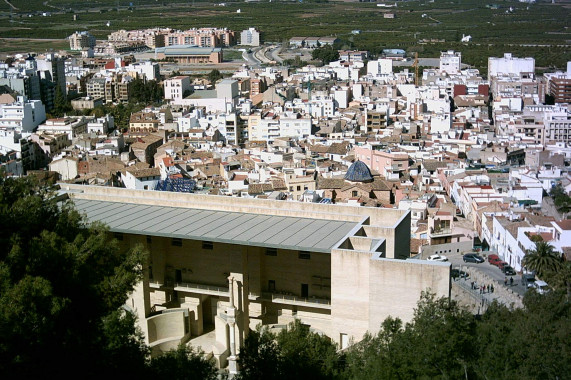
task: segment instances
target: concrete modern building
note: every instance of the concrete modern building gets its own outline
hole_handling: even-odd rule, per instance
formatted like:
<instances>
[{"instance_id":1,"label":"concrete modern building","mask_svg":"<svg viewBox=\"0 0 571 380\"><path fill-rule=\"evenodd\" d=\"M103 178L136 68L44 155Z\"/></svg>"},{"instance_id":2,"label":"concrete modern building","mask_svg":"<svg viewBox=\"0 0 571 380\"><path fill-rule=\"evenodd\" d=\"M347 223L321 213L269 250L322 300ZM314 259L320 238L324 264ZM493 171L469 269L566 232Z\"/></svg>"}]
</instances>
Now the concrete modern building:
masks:
<instances>
[{"instance_id":1,"label":"concrete modern building","mask_svg":"<svg viewBox=\"0 0 571 380\"><path fill-rule=\"evenodd\" d=\"M0 105L0 127L14 128L19 132L32 132L40 124L46 120L46 114L44 106L40 100L29 100L24 96L18 96L17 101L11 104Z\"/></svg>"},{"instance_id":2,"label":"concrete modern building","mask_svg":"<svg viewBox=\"0 0 571 380\"><path fill-rule=\"evenodd\" d=\"M231 373L236 371L236 356L249 330L258 325L283 325L297 319L330 337L344 349L352 340L359 341L367 331L376 333L387 316L410 321L422 291L429 289L439 296L450 297L450 264L407 259L410 253L410 212L401 210L187 194L63 184L62 188L88 220L106 223L124 250L142 243L150 253L142 281L128 300L128 306L137 313L140 326L154 354L176 347L181 342L199 343L205 352L213 354L220 366L229 365Z\"/></svg>"},{"instance_id":3,"label":"concrete modern building","mask_svg":"<svg viewBox=\"0 0 571 380\"><path fill-rule=\"evenodd\" d=\"M344 61L353 62L355 61L362 62L368 59L368 51L346 50L341 50L343 51L339 51L339 59Z\"/></svg>"},{"instance_id":4,"label":"concrete modern building","mask_svg":"<svg viewBox=\"0 0 571 380\"><path fill-rule=\"evenodd\" d=\"M445 72L449 74L459 74L461 69L461 52L457 52L450 50L445 52L441 52L440 59L440 68L439 66L441 72Z\"/></svg>"},{"instance_id":5,"label":"concrete modern building","mask_svg":"<svg viewBox=\"0 0 571 380\"><path fill-rule=\"evenodd\" d=\"M552 78L549 82L549 87L548 91L550 95L554 98L555 103L571 103L571 77L569 74L567 78L560 77Z\"/></svg>"},{"instance_id":6,"label":"concrete modern building","mask_svg":"<svg viewBox=\"0 0 571 380\"><path fill-rule=\"evenodd\" d=\"M85 48L89 48L93 49L96 44L96 38L87 31L83 31L79 32L77 31L68 37L70 44L70 50L75 51L80 51Z\"/></svg>"},{"instance_id":7,"label":"concrete modern building","mask_svg":"<svg viewBox=\"0 0 571 380\"><path fill-rule=\"evenodd\" d=\"M491 57L488 58L488 75L490 78L502 75L519 75L527 73L535 73L535 62L534 58L526 57L528 58L521 58L513 57L511 53L505 53L503 58Z\"/></svg>"},{"instance_id":8,"label":"concrete modern building","mask_svg":"<svg viewBox=\"0 0 571 380\"><path fill-rule=\"evenodd\" d=\"M255 28L250 28L241 32L240 37L240 43L241 45L252 46L260 46L260 35L259 31Z\"/></svg>"},{"instance_id":9,"label":"concrete modern building","mask_svg":"<svg viewBox=\"0 0 571 380\"><path fill-rule=\"evenodd\" d=\"M155 49L155 58L161 60L170 59L177 63L221 63L223 60L223 56L222 49L209 47L200 47L184 45L168 45L170 46Z\"/></svg>"},{"instance_id":10,"label":"concrete modern building","mask_svg":"<svg viewBox=\"0 0 571 380\"><path fill-rule=\"evenodd\" d=\"M234 31L224 28L220 29L216 28L202 28L198 29L195 28L184 31L173 31L165 35L165 46L169 46L184 45L198 47L228 47L236 44L236 36Z\"/></svg>"},{"instance_id":11,"label":"concrete modern building","mask_svg":"<svg viewBox=\"0 0 571 380\"><path fill-rule=\"evenodd\" d=\"M164 97L168 100L183 99L186 95L190 94L191 90L190 77L186 76L177 76L164 80Z\"/></svg>"}]
</instances>

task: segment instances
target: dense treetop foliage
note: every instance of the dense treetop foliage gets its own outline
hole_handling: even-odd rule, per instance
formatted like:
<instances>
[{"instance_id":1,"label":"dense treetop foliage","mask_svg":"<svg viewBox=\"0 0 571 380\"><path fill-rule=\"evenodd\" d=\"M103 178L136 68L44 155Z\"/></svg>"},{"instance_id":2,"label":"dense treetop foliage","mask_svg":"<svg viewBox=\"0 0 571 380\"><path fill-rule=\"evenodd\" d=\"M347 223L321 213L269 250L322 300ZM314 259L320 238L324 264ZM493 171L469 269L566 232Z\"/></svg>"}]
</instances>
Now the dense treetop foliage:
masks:
<instances>
[{"instance_id":1,"label":"dense treetop foliage","mask_svg":"<svg viewBox=\"0 0 571 380\"><path fill-rule=\"evenodd\" d=\"M563 291L555 290L543 295L530 291L524 299L525 308L513 310L494 303L483 316L477 317L466 311L456 303L443 298L438 300L433 294L425 293L419 302L412 321L405 324L399 319L388 318L383 323L379 332L375 335L369 334L360 342L341 352L332 342L325 337L311 332L298 321L276 336L266 328L260 328L249 335L240 354L239 361L242 367L241 379L323 378L332 379L361 379L366 380L391 379L566 379L571 371L570 351L571 344L569 309L569 304Z\"/></svg>"},{"instance_id":2,"label":"dense treetop foliage","mask_svg":"<svg viewBox=\"0 0 571 380\"><path fill-rule=\"evenodd\" d=\"M55 192L41 185L32 176L20 179L0 178L0 378L106 378L165 378L160 374L168 374L170 378L182 378L180 374L197 374L192 378L211 379L215 370L213 363L203 359L200 354L183 348L158 360L149 360L149 350L135 324L135 316L122 308L135 284L140 278L145 254L139 246L125 252L119 249L116 241L110 241L106 228L98 224L89 224L73 209L72 204L59 200Z\"/></svg>"}]
</instances>

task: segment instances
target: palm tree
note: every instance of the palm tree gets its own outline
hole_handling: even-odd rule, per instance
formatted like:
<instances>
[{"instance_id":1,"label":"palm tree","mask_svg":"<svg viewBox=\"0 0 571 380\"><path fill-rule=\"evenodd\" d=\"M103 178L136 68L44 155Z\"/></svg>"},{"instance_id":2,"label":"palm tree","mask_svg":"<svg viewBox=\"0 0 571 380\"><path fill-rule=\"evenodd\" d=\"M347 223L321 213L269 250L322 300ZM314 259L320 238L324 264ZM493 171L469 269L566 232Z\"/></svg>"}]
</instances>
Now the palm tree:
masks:
<instances>
[{"instance_id":1,"label":"palm tree","mask_svg":"<svg viewBox=\"0 0 571 380\"><path fill-rule=\"evenodd\" d=\"M549 271L557 271L561 263L559 255L554 251L554 247L550 244L544 241L535 242L536 246L535 250L528 250L523 260L523 265L528 269L534 271L540 278Z\"/></svg>"}]
</instances>

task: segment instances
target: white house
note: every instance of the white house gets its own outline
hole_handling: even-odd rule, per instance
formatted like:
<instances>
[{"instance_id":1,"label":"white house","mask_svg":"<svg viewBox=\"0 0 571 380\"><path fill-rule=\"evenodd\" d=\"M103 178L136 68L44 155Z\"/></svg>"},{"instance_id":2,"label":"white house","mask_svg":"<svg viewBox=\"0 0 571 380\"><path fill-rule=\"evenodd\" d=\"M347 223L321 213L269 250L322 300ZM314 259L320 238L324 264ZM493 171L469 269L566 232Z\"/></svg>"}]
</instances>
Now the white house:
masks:
<instances>
[{"instance_id":1,"label":"white house","mask_svg":"<svg viewBox=\"0 0 571 380\"><path fill-rule=\"evenodd\" d=\"M186 94L190 93L191 89L190 78L187 76L177 76L164 80L164 95L165 99L170 100L180 100L184 98Z\"/></svg>"},{"instance_id":2,"label":"white house","mask_svg":"<svg viewBox=\"0 0 571 380\"><path fill-rule=\"evenodd\" d=\"M45 107L41 101L42 100L29 100L24 96L18 96L16 103L0 105L0 126L3 127L14 128L19 132L33 132L36 127L46 120L46 116Z\"/></svg>"},{"instance_id":3,"label":"white house","mask_svg":"<svg viewBox=\"0 0 571 380\"><path fill-rule=\"evenodd\" d=\"M160 168L138 169L132 168L128 168L122 176L122 180L125 187L129 189L142 190L154 190L158 182L161 178Z\"/></svg>"},{"instance_id":4,"label":"white house","mask_svg":"<svg viewBox=\"0 0 571 380\"><path fill-rule=\"evenodd\" d=\"M64 156L66 157L54 161L49 164L49 170L57 172L60 174L62 180L68 180L76 178L78 175L78 159L74 157L70 157Z\"/></svg>"}]
</instances>

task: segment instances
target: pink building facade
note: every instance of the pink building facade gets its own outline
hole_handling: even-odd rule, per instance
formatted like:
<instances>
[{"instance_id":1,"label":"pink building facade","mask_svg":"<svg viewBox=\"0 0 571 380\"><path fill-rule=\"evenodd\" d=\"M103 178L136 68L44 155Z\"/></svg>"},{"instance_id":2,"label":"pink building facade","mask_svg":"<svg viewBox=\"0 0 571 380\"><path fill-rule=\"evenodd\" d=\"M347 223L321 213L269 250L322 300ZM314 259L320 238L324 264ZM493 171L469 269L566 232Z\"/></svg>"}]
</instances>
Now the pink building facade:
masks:
<instances>
[{"instance_id":1,"label":"pink building facade","mask_svg":"<svg viewBox=\"0 0 571 380\"><path fill-rule=\"evenodd\" d=\"M368 165L370 169L376 171L387 179L398 179L400 172L404 172L408 171L409 165L409 159L408 154L401 152L389 152L371 149L370 147L360 147L358 146L354 148L355 153L355 157Z\"/></svg>"}]
</instances>

